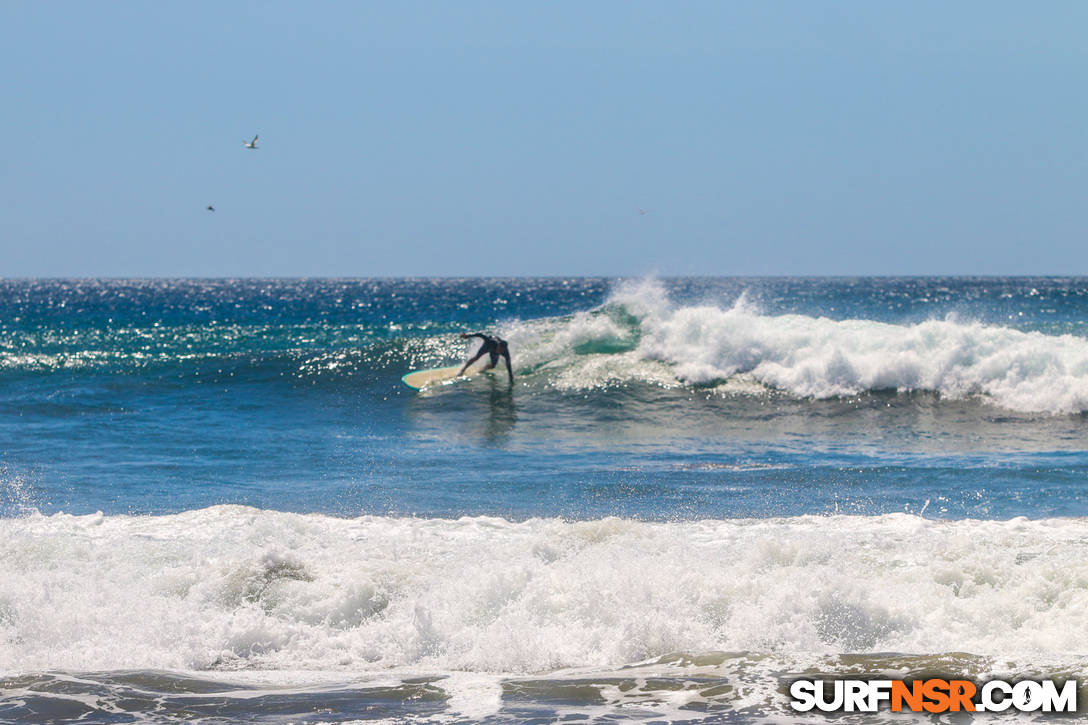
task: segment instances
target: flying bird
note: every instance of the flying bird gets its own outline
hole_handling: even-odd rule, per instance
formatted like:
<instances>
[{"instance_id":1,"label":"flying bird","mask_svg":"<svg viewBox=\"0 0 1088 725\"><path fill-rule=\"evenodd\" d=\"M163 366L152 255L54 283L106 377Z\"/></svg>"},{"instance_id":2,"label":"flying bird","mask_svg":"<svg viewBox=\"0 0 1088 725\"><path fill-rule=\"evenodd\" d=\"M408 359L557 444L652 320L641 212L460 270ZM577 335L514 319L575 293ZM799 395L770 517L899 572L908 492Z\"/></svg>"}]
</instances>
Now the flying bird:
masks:
<instances>
[{"instance_id":1,"label":"flying bird","mask_svg":"<svg viewBox=\"0 0 1088 725\"><path fill-rule=\"evenodd\" d=\"M245 147L247 148L256 150L258 148L257 143L258 138L259 134L254 136L254 139L250 142L243 142Z\"/></svg>"},{"instance_id":2,"label":"flying bird","mask_svg":"<svg viewBox=\"0 0 1088 725\"><path fill-rule=\"evenodd\" d=\"M210 205L209 205L206 207L208 211L214 212L215 210L214 206Z\"/></svg>"}]
</instances>

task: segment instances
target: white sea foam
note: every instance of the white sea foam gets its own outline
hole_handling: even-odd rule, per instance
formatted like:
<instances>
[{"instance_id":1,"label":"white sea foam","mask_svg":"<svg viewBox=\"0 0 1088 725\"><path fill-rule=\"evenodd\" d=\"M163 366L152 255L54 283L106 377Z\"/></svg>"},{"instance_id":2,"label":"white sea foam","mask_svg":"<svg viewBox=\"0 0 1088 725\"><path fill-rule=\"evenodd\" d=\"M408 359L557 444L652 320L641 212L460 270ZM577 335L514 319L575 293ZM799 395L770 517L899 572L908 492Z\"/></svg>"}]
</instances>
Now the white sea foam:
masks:
<instances>
[{"instance_id":1,"label":"white sea foam","mask_svg":"<svg viewBox=\"0 0 1088 725\"><path fill-rule=\"evenodd\" d=\"M1076 660L1088 647L1083 619L1088 603L1088 520L935 521L904 515L653 523L616 519L575 522L540 518L518 523L483 517L455 520L373 517L346 519L219 506L175 515L149 517L52 515L0 520L0 673L52 670L309 670L381 673L391 669L526 674L577 668L606 669L678 652L754 652L775 658L857 652L968 653L1042 663ZM490 685L465 679L465 712L495 698Z\"/></svg>"},{"instance_id":2,"label":"white sea foam","mask_svg":"<svg viewBox=\"0 0 1088 725\"><path fill-rule=\"evenodd\" d=\"M619 288L601 310L543 323L510 325L507 331L523 365L562 368L552 382L557 387L567 389L635 380L666 385L702 384L739 378L803 397L828 398L878 390L929 391L953 400L977 395L1004 408L1025 412L1072 413L1088 410L1088 340L1070 335L1051 335L949 318L912 324L893 324L867 320L838 320L794 314L768 315L743 296L730 306L674 304L656 281L645 281ZM624 325L624 315L632 315L634 328Z\"/></svg>"}]
</instances>

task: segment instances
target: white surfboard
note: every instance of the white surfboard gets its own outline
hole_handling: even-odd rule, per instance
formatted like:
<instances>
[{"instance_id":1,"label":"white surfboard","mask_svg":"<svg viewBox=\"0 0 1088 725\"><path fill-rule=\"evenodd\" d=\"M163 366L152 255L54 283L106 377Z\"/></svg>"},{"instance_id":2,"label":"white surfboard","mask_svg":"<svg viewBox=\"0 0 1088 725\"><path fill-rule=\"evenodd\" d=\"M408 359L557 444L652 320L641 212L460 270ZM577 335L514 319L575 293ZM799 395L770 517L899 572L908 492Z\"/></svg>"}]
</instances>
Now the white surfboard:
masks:
<instances>
[{"instance_id":1,"label":"white surfboard","mask_svg":"<svg viewBox=\"0 0 1088 725\"><path fill-rule=\"evenodd\" d=\"M449 367L414 371L402 377L402 381L409 387L420 390L427 386L437 384L457 378L461 365ZM476 361L466 372L466 376L470 377L483 371L484 366L490 361L485 355L481 360Z\"/></svg>"}]
</instances>

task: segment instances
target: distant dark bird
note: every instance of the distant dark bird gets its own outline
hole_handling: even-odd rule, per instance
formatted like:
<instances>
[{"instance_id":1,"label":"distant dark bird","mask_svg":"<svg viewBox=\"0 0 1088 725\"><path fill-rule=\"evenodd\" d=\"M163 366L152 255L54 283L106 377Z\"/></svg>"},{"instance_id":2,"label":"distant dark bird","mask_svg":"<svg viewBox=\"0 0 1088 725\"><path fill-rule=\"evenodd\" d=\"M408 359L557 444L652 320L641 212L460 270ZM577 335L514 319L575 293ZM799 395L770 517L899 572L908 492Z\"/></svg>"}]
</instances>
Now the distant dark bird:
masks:
<instances>
[{"instance_id":1,"label":"distant dark bird","mask_svg":"<svg viewBox=\"0 0 1088 725\"><path fill-rule=\"evenodd\" d=\"M209 205L206 207L208 211L214 212L215 210L214 206L210 205Z\"/></svg>"},{"instance_id":2,"label":"distant dark bird","mask_svg":"<svg viewBox=\"0 0 1088 725\"><path fill-rule=\"evenodd\" d=\"M243 141L245 147L247 148L256 150L258 148L257 144L258 136L260 135L255 135L253 140L251 142L247 142Z\"/></svg>"},{"instance_id":3,"label":"distant dark bird","mask_svg":"<svg viewBox=\"0 0 1088 725\"><path fill-rule=\"evenodd\" d=\"M644 215L648 212L644 209L639 208L639 213L640 215Z\"/></svg>"}]
</instances>

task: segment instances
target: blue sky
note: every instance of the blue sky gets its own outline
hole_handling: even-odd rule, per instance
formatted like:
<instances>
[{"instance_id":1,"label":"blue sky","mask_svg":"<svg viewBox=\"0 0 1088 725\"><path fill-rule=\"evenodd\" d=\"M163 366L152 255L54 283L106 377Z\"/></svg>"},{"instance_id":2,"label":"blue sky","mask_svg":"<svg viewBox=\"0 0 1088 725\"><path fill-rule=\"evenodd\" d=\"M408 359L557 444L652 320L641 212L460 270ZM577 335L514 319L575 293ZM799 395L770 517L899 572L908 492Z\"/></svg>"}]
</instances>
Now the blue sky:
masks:
<instances>
[{"instance_id":1,"label":"blue sky","mask_svg":"<svg viewBox=\"0 0 1088 725\"><path fill-rule=\"evenodd\" d=\"M1083 3L927 2L314 2L9 2L0 3L0 131L0 276L205 276L1045 274L1088 274L1085 203L1088 5ZM241 146L259 132L258 151Z\"/></svg>"}]
</instances>

